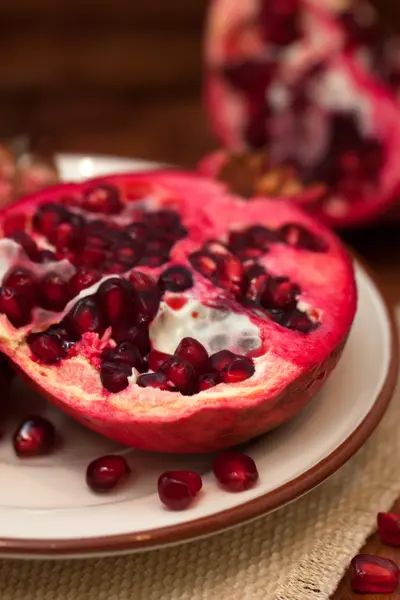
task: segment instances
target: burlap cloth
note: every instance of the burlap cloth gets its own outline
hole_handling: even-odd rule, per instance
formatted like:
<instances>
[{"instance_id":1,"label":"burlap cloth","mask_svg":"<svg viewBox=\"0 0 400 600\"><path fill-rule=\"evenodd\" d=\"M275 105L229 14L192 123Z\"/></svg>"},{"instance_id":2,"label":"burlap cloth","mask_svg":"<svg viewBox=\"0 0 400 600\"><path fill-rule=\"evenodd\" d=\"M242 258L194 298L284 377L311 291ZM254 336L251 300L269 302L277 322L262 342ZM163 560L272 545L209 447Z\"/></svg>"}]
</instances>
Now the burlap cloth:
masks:
<instances>
[{"instance_id":1,"label":"burlap cloth","mask_svg":"<svg viewBox=\"0 0 400 600\"><path fill-rule=\"evenodd\" d=\"M398 431L400 420L400 386L384 419L362 450L328 481L301 499L275 513L229 532L200 541L168 549L123 557L73 561L0 561L0 600L214 600L326 600L334 592L349 562L375 527L377 511L388 509L400 493L400 436Z\"/></svg>"}]
</instances>

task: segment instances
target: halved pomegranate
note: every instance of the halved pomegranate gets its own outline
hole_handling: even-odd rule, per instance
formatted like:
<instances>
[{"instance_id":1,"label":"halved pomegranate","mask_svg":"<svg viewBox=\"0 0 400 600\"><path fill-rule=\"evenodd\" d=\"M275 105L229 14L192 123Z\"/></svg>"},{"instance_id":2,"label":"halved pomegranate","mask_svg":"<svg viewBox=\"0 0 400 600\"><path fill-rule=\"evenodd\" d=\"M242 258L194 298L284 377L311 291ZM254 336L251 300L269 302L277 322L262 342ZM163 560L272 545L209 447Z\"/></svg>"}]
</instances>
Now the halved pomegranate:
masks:
<instances>
[{"instance_id":1,"label":"halved pomegranate","mask_svg":"<svg viewBox=\"0 0 400 600\"><path fill-rule=\"evenodd\" d=\"M319 2L300 0L257 0L240 4L232 0L216 0L211 6L206 41L206 102L213 128L226 149L215 153L199 162L199 170L229 184L232 190L250 196L290 197L327 224L342 228L368 222L385 213L398 201L400 188L397 148L400 142L400 110L392 91L362 66L346 48L344 26L337 14L326 9Z\"/></svg>"},{"instance_id":2,"label":"halved pomegranate","mask_svg":"<svg viewBox=\"0 0 400 600\"><path fill-rule=\"evenodd\" d=\"M24 214L23 232L39 250L32 259L14 236L0 239L2 293L11 299L0 307L0 349L10 358L21 375L53 403L89 427L123 443L143 449L176 452L206 452L230 447L275 428L292 417L311 400L339 359L355 314L356 294L352 264L336 237L291 204L262 199L249 203L228 193L225 187L200 176L170 170L110 177L85 183L58 186L29 197L0 213L0 229L9 236L11 223L22 223L18 215ZM53 251L57 232L66 223L77 227L77 235L66 256L50 262L39 259L44 248ZM104 255L95 268L87 258L87 248L101 249ZM125 253L120 248L135 248L135 256Z\"/></svg>"}]
</instances>

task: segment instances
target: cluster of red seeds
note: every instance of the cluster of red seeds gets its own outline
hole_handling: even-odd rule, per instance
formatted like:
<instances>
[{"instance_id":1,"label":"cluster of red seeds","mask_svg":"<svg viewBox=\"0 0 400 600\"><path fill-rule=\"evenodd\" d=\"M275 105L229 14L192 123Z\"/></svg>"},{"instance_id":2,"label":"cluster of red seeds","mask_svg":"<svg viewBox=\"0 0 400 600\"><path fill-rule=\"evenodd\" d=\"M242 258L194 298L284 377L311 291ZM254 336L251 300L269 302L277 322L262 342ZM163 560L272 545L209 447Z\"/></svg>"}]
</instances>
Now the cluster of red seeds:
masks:
<instances>
[{"instance_id":1,"label":"cluster of red seeds","mask_svg":"<svg viewBox=\"0 0 400 600\"><path fill-rule=\"evenodd\" d=\"M219 454L213 462L213 472L219 484L228 491L239 492L250 488L258 481L258 472L254 461L248 456L242 453L230 451ZM18 428L14 435L13 442L15 452L21 458L25 458L44 455L50 452L54 449L56 441L56 431L51 422L41 416L32 416L25 420ZM187 470L166 471L158 478L158 492L161 502L170 509L179 510L187 508L192 502L202 488L202 478L198 473ZM104 455L91 462L86 470L86 484L96 493L108 492L116 488L132 472L125 458L119 455Z\"/></svg>"}]
</instances>

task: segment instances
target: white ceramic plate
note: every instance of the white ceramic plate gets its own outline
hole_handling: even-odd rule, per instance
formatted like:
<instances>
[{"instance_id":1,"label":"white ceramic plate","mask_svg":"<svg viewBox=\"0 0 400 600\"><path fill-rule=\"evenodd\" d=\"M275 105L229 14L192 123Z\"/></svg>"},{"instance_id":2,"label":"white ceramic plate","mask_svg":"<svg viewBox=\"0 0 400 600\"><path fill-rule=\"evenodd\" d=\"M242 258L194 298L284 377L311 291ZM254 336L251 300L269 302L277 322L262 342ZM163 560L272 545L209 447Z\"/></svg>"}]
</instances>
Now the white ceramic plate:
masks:
<instances>
[{"instance_id":1,"label":"white ceramic plate","mask_svg":"<svg viewBox=\"0 0 400 600\"><path fill-rule=\"evenodd\" d=\"M147 549L178 542L209 534L259 516L292 500L309 490L337 470L362 444L379 422L393 391L397 369L393 325L378 290L363 268L357 265L357 277L360 299L356 319L340 363L323 390L307 409L286 426L251 443L247 450L256 461L260 474L259 485L242 494L228 494L217 487L210 472L211 456L166 456L126 449L85 429L46 403L19 380L15 381L10 396L11 414L2 425L4 435L0 443L0 554L4 556L28 557L85 556ZM64 444L53 456L27 461L18 460L13 453L10 438L17 421L29 412L49 415L63 434ZM169 468L191 468L204 474L204 490L194 506L183 512L168 511L160 505L156 491L157 476ZM129 461L135 476L115 494L98 496L90 492L84 483L87 463L102 453L123 452ZM138 169L153 165L125 159L66 155L58 157L63 178L71 180L99 174Z\"/></svg>"}]
</instances>

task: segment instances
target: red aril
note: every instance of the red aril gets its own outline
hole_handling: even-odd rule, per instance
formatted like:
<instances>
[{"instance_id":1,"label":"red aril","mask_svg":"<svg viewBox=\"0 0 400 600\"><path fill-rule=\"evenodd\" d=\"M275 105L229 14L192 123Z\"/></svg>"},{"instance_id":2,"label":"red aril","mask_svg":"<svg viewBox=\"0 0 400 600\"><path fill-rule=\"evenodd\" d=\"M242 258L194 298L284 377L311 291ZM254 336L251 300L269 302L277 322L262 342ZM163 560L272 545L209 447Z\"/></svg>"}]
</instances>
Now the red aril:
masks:
<instances>
[{"instance_id":1,"label":"red aril","mask_svg":"<svg viewBox=\"0 0 400 600\"><path fill-rule=\"evenodd\" d=\"M377 517L378 531L381 542L388 545L400 547L400 515L396 513L390 513L380 512Z\"/></svg>"},{"instance_id":2,"label":"red aril","mask_svg":"<svg viewBox=\"0 0 400 600\"><path fill-rule=\"evenodd\" d=\"M56 186L10 206L0 214L0 229L16 214L26 214L25 231L41 252L55 252L54 241L65 223L82 232L83 246L73 244L50 264L30 261L11 239L0 238L0 252L5 275L0 283L0 349L47 399L89 427L125 445L161 452L208 452L231 448L281 425L305 407L325 382L317 373L331 374L344 347L356 310L356 293L352 263L335 235L291 204L260 198L250 202L229 193L223 185L199 176L171 170L109 177L80 184ZM118 248L132 249L138 242L146 255L153 253L167 263L155 266L134 265L117 255ZM106 254L96 267L82 264L81 257L89 247ZM21 293L12 289L12 285L36 289L36 294ZM21 280L14 275L21 269L28 271ZM118 273L108 274L112 264L118 265ZM146 196L137 198L138 189L146 189ZM136 197L127 193L134 188Z\"/></svg>"},{"instance_id":3,"label":"red aril","mask_svg":"<svg viewBox=\"0 0 400 600\"><path fill-rule=\"evenodd\" d=\"M40 416L32 416L24 420L17 429L14 435L13 440L14 449L17 455L21 458L33 457L48 454L54 447L56 440L56 432L52 423L46 419Z\"/></svg>"},{"instance_id":4,"label":"red aril","mask_svg":"<svg viewBox=\"0 0 400 600\"><path fill-rule=\"evenodd\" d=\"M229 491L234 492L239 492L247 490L254 486L258 479L258 472L255 464L252 458L242 453L231 451L219 454L215 459L213 465L213 472L220 485Z\"/></svg>"},{"instance_id":5,"label":"red aril","mask_svg":"<svg viewBox=\"0 0 400 600\"><path fill-rule=\"evenodd\" d=\"M23 267L19 267L11 270L6 274L3 280L3 284L7 287L11 288L33 303L35 301L37 293L37 279L33 272Z\"/></svg>"},{"instance_id":6,"label":"red aril","mask_svg":"<svg viewBox=\"0 0 400 600\"><path fill-rule=\"evenodd\" d=\"M388 559L366 554L360 554L353 558L351 562L350 573L350 583L353 590L357 592L366 593L374 593L389 594L394 592L398 589L400 573L398 566L392 561Z\"/></svg>"},{"instance_id":7,"label":"red aril","mask_svg":"<svg viewBox=\"0 0 400 600\"><path fill-rule=\"evenodd\" d=\"M191 471L180 471L169 471L162 474L158 480L158 492L161 502L168 508L175 510L181 510L185 509L191 504L202 488L202 481L201 477L198 473Z\"/></svg>"},{"instance_id":8,"label":"red aril","mask_svg":"<svg viewBox=\"0 0 400 600\"><path fill-rule=\"evenodd\" d=\"M88 466L86 474L86 483L91 490L97 493L103 493L111 491L125 479L127 478L131 471L129 465L124 457L117 455L106 455L93 460Z\"/></svg>"}]
</instances>

